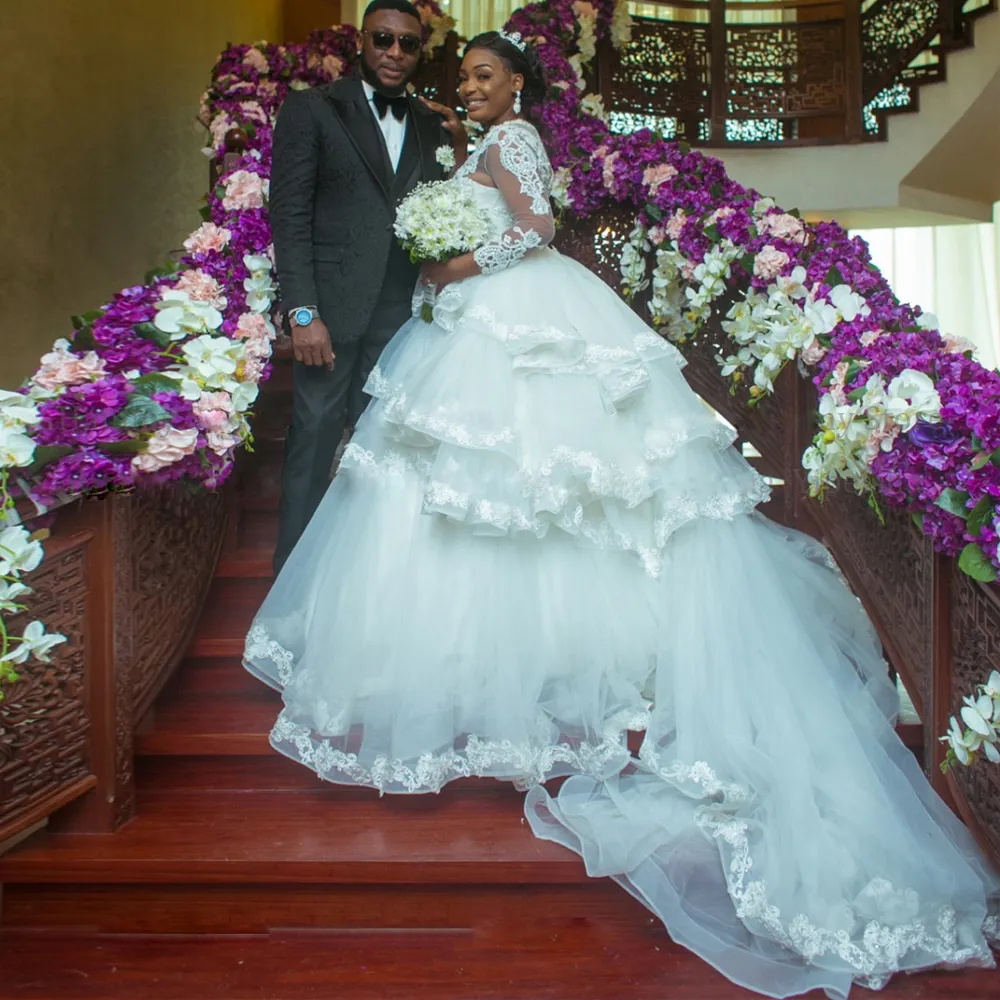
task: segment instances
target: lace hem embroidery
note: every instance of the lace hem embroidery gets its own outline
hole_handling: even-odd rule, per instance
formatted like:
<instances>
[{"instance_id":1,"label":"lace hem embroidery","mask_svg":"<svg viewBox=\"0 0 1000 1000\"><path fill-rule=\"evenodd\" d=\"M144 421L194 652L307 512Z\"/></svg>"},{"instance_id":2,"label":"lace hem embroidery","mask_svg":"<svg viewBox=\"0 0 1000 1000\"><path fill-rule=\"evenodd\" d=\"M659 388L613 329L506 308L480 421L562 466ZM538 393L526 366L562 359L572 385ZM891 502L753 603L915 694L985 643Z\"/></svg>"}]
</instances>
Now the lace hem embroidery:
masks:
<instances>
[{"instance_id":1,"label":"lace hem embroidery","mask_svg":"<svg viewBox=\"0 0 1000 1000\"><path fill-rule=\"evenodd\" d=\"M725 871L727 887L738 916L753 933L762 933L811 962L826 954L834 954L855 971L857 981L873 989L880 989L901 966L901 960L912 950L919 949L933 955L938 963L967 964L977 959L981 965L993 966L988 946L964 944L961 940L958 915L952 906L940 906L933 930L922 920L892 925L880 920L865 920L859 933L816 926L804 913L783 922L779 908L769 902L766 881L752 879L753 864L748 835L749 823L732 813L752 798L750 788L721 780L705 761L687 765L675 760L665 767L660 766L656 752L644 742L639 758L670 785L688 783L699 787L716 802L696 810L695 820L705 834L730 849ZM873 878L856 897L869 902L903 899L912 913L920 904L913 890L899 890L885 878ZM986 935L995 930L999 917L987 917L981 930Z\"/></svg>"}]
</instances>

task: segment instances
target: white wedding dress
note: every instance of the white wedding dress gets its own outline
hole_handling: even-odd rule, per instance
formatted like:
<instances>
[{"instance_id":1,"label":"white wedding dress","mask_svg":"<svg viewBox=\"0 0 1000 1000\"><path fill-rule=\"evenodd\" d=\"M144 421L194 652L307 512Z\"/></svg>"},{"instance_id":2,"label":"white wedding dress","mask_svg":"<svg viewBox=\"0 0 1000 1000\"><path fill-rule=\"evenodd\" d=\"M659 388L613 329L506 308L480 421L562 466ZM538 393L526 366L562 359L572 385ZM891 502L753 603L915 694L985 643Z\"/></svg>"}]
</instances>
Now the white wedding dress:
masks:
<instances>
[{"instance_id":1,"label":"white wedding dress","mask_svg":"<svg viewBox=\"0 0 1000 1000\"><path fill-rule=\"evenodd\" d=\"M255 619L246 643L246 667L283 692L285 706L272 731L273 746L331 781L405 793L435 792L452 779L473 774L511 780L527 790L526 813L534 833L581 853L591 874L612 876L661 918L672 936L738 983L776 998L819 988L843 998L854 981L878 987L894 972L944 963L991 966L998 883L964 828L936 796L892 728L898 701L872 627L819 545L754 513L769 488L731 446L733 434L686 386L679 351L654 334L598 277L551 249L550 166L533 126L513 121L490 131L459 174L488 213L495 237L475 254L484 274L446 287L435 303L433 324L414 318L392 340L367 388L374 397L343 457L338 475ZM628 729L646 731L638 761L625 748ZM541 783L568 774L555 800Z\"/></svg>"}]
</instances>

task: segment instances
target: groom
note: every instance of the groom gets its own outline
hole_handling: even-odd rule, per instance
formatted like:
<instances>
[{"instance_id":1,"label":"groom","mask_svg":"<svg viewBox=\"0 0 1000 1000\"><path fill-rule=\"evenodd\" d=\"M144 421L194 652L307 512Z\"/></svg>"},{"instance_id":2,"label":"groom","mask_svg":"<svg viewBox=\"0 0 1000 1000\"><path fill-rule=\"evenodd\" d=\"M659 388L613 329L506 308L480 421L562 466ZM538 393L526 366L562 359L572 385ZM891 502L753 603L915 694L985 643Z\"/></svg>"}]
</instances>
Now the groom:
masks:
<instances>
[{"instance_id":1,"label":"groom","mask_svg":"<svg viewBox=\"0 0 1000 1000\"><path fill-rule=\"evenodd\" d=\"M292 422L286 441L278 540L274 558L275 574L281 569L327 489L336 451L347 425L357 420L367 400L361 390L387 342L408 318L418 270L395 239L392 227L397 204L417 183L442 177L435 152L462 131L455 112L408 97L405 88L418 69L424 32L418 10L406 0L373 0L365 10L359 42L361 79L344 78L326 86L288 94L275 126L269 208L283 308L290 325L294 357Z\"/></svg>"}]
</instances>

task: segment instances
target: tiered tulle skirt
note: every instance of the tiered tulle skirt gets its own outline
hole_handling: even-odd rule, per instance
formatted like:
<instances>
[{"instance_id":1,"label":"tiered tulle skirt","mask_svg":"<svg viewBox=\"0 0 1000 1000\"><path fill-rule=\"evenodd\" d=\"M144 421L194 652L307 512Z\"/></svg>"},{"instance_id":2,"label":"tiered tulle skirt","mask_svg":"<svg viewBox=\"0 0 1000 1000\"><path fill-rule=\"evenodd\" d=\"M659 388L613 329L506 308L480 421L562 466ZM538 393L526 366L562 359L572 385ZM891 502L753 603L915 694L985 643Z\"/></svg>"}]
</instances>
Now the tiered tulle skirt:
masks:
<instances>
[{"instance_id":1,"label":"tiered tulle skirt","mask_svg":"<svg viewBox=\"0 0 1000 1000\"><path fill-rule=\"evenodd\" d=\"M525 808L534 831L582 853L591 874L613 876L662 918L671 934L739 983L778 997L820 987L843 996L854 979L877 985L895 971L943 963L992 964L984 933L998 931L991 909L999 886L964 829L936 797L893 731L896 695L869 623L819 545L753 514L768 487L731 446L732 433L686 386L679 353L650 331L599 279L553 251L540 251L512 270L450 286L436 303L434 323L413 320L396 335L368 386L375 397L345 453L338 476L256 618L246 643L247 668L283 692L285 707L272 732L272 744L327 779L395 792L435 791L458 776L507 778L530 790ZM629 729L647 732L639 761L630 758L624 740ZM540 784L560 774L571 776L553 802Z\"/></svg>"}]
</instances>

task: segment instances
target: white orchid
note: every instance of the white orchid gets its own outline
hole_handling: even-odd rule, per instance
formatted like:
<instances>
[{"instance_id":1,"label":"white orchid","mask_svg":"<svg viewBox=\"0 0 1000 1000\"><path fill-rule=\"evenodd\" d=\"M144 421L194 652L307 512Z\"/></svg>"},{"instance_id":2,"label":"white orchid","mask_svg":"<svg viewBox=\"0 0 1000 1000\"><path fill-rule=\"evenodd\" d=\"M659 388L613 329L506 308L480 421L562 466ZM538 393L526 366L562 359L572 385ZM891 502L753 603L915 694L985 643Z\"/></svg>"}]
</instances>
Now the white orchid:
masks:
<instances>
[{"instance_id":1,"label":"white orchid","mask_svg":"<svg viewBox=\"0 0 1000 1000\"><path fill-rule=\"evenodd\" d=\"M252 406L256 399L259 391L256 383L243 381L239 383L232 389L231 394L232 401L235 411L239 413L244 413Z\"/></svg>"},{"instance_id":2,"label":"white orchid","mask_svg":"<svg viewBox=\"0 0 1000 1000\"><path fill-rule=\"evenodd\" d=\"M41 544L32 538L27 529L20 525L12 525L0 531L0 577L18 576L22 573L34 570L42 562L43 552Z\"/></svg>"},{"instance_id":3,"label":"white orchid","mask_svg":"<svg viewBox=\"0 0 1000 1000\"><path fill-rule=\"evenodd\" d=\"M30 465L34 458L35 444L34 440L23 432L23 427L11 426L0 423L0 469L12 467L22 467Z\"/></svg>"},{"instance_id":4,"label":"white orchid","mask_svg":"<svg viewBox=\"0 0 1000 1000\"><path fill-rule=\"evenodd\" d=\"M946 771L955 760L966 766L974 762L981 751L991 763L1000 764L1000 671L993 670L985 684L979 686L977 695L964 697L960 715L966 727L964 731L955 716L950 717L950 730L939 739L949 745L949 752L941 768Z\"/></svg>"},{"instance_id":5,"label":"white orchid","mask_svg":"<svg viewBox=\"0 0 1000 1000\"><path fill-rule=\"evenodd\" d=\"M603 103L603 96L596 94L587 94L581 99L580 106L581 112L606 122L608 121L608 115Z\"/></svg>"},{"instance_id":6,"label":"white orchid","mask_svg":"<svg viewBox=\"0 0 1000 1000\"><path fill-rule=\"evenodd\" d=\"M22 637L11 639L16 645L0 658L0 663L17 664L23 664L32 656L42 662L50 662L49 652L56 646L67 641L65 636L58 633L46 633L44 624L37 620L32 622L26 627Z\"/></svg>"},{"instance_id":7,"label":"white orchid","mask_svg":"<svg viewBox=\"0 0 1000 1000\"><path fill-rule=\"evenodd\" d=\"M830 300L843 320L850 322L859 316L866 316L870 315L870 309L862 296L855 292L849 285L841 284L831 289L828 295Z\"/></svg>"},{"instance_id":8,"label":"white orchid","mask_svg":"<svg viewBox=\"0 0 1000 1000\"><path fill-rule=\"evenodd\" d=\"M207 381L216 381L219 377L231 376L236 373L244 348L241 342L220 336L202 335L185 343L182 350L191 369Z\"/></svg>"},{"instance_id":9,"label":"white orchid","mask_svg":"<svg viewBox=\"0 0 1000 1000\"><path fill-rule=\"evenodd\" d=\"M223 321L223 316L216 308L208 303L192 300L187 293L173 288L163 292L162 300L155 305L158 311L153 323L156 328L168 334L171 340L179 340L187 337L206 333L219 328Z\"/></svg>"},{"instance_id":10,"label":"white orchid","mask_svg":"<svg viewBox=\"0 0 1000 1000\"><path fill-rule=\"evenodd\" d=\"M4 390L0 390L0 424L11 427L18 428L24 425L34 425L41 419L38 409L31 397L21 393Z\"/></svg>"},{"instance_id":11,"label":"white orchid","mask_svg":"<svg viewBox=\"0 0 1000 1000\"><path fill-rule=\"evenodd\" d=\"M911 369L905 369L890 382L887 392L886 410L903 431L908 431L915 425L918 419L933 423L940 420L941 400L933 381L927 374Z\"/></svg>"},{"instance_id":12,"label":"white orchid","mask_svg":"<svg viewBox=\"0 0 1000 1000\"><path fill-rule=\"evenodd\" d=\"M611 23L611 36L614 48L620 50L628 46L631 40L634 23L629 11L628 0L616 0Z\"/></svg>"},{"instance_id":13,"label":"white orchid","mask_svg":"<svg viewBox=\"0 0 1000 1000\"><path fill-rule=\"evenodd\" d=\"M19 602L19 598L32 592L30 588L16 580L0 579L0 613L13 613L21 609L22 605Z\"/></svg>"},{"instance_id":14,"label":"white orchid","mask_svg":"<svg viewBox=\"0 0 1000 1000\"><path fill-rule=\"evenodd\" d=\"M570 207L571 202L569 195L569 186L571 182L572 176L571 170L567 167L562 167L555 171L553 178L551 194L552 199L556 206L561 209L566 209Z\"/></svg>"}]
</instances>

